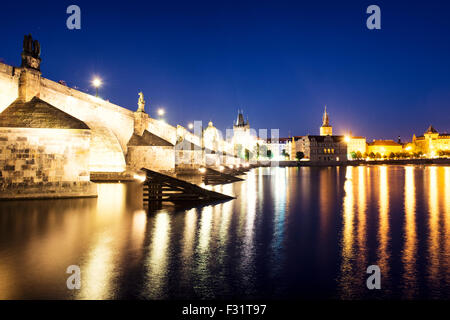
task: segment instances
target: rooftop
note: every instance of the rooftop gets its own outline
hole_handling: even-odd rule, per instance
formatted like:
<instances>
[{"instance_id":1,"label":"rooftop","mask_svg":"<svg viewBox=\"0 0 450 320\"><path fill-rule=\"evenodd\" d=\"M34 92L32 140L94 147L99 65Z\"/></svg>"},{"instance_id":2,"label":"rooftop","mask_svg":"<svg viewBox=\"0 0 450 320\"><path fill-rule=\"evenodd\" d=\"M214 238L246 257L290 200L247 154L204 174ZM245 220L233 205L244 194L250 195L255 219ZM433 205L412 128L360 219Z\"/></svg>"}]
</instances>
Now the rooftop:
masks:
<instances>
[{"instance_id":1,"label":"rooftop","mask_svg":"<svg viewBox=\"0 0 450 320\"><path fill-rule=\"evenodd\" d=\"M373 142L367 143L371 146L400 146L402 145L392 140L374 140Z\"/></svg>"}]
</instances>

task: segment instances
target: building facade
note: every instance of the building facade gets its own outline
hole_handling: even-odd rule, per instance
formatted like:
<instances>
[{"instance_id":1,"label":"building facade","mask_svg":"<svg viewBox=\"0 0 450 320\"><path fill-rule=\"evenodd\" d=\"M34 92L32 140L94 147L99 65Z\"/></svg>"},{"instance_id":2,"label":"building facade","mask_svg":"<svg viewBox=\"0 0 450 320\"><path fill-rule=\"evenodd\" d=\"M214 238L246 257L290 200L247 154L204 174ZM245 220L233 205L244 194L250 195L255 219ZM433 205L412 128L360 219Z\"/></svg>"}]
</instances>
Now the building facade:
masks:
<instances>
[{"instance_id":1,"label":"building facade","mask_svg":"<svg viewBox=\"0 0 450 320\"><path fill-rule=\"evenodd\" d=\"M332 135L332 127L329 121L329 117L325 106L325 109L322 120L322 125L320 128L320 135L310 135L299 137L292 137L291 143L296 145L290 148L296 152L303 152L305 160L308 159L315 162L339 162L347 160L347 143L344 136L340 136Z\"/></svg>"},{"instance_id":2,"label":"building facade","mask_svg":"<svg viewBox=\"0 0 450 320\"><path fill-rule=\"evenodd\" d=\"M392 153L399 153L403 151L403 146L400 144L392 140L373 140L372 142L368 143L367 149L367 153L376 155L378 154L382 156L383 157L388 156Z\"/></svg>"},{"instance_id":3,"label":"building facade","mask_svg":"<svg viewBox=\"0 0 450 320\"><path fill-rule=\"evenodd\" d=\"M358 137L348 136L350 137L346 137L348 157L348 159L352 159L354 155L355 156L358 157L359 155L363 156L367 151L367 145L366 138L364 137Z\"/></svg>"},{"instance_id":4,"label":"building facade","mask_svg":"<svg viewBox=\"0 0 450 320\"><path fill-rule=\"evenodd\" d=\"M324 136L307 135L301 139L300 145L303 149L304 156L311 161L322 162L326 162L347 161L347 146L344 136L332 136L328 135Z\"/></svg>"},{"instance_id":5,"label":"building facade","mask_svg":"<svg viewBox=\"0 0 450 320\"><path fill-rule=\"evenodd\" d=\"M425 155L429 157L434 157L438 156L440 152L444 151L446 152L450 152L450 133L439 133L431 124L422 137L420 136L416 137L414 134L412 141L412 151L417 152L421 152Z\"/></svg>"}]
</instances>

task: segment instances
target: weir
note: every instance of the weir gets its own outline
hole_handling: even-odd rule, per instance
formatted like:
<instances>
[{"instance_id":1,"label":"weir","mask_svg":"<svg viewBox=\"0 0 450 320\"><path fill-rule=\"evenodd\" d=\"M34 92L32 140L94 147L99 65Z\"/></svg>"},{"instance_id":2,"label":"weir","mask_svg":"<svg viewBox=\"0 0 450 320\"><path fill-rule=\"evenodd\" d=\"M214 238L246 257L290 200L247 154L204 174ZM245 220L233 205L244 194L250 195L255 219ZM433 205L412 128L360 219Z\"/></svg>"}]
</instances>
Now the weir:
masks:
<instances>
[{"instance_id":1,"label":"weir","mask_svg":"<svg viewBox=\"0 0 450 320\"><path fill-rule=\"evenodd\" d=\"M243 181L244 180L231 174L226 173L215 170L211 168L205 168L205 172L203 176L202 177L203 182L207 185L211 185L226 184L239 181Z\"/></svg>"},{"instance_id":2,"label":"weir","mask_svg":"<svg viewBox=\"0 0 450 320\"><path fill-rule=\"evenodd\" d=\"M234 197L202 188L196 185L179 179L144 168L140 169L145 172L145 179L143 187L143 196L144 206L150 207L153 203L170 202L174 203L183 202L187 202L191 201L196 202L210 202L222 200L231 200L236 198Z\"/></svg>"}]
</instances>

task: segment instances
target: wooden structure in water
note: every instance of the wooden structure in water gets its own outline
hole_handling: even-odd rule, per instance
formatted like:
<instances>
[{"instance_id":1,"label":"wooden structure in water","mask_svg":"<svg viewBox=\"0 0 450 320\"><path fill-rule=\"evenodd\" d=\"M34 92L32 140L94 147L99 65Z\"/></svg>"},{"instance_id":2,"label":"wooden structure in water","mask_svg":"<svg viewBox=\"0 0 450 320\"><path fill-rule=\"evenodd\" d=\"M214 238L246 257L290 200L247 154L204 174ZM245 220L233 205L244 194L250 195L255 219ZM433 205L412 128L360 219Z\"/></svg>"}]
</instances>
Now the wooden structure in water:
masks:
<instances>
[{"instance_id":1,"label":"wooden structure in water","mask_svg":"<svg viewBox=\"0 0 450 320\"><path fill-rule=\"evenodd\" d=\"M143 185L143 198L144 204L148 207L156 203L168 202L177 203L190 201L193 202L211 202L235 199L234 197L202 188L194 184L166 175L144 168L140 169L145 172L146 178Z\"/></svg>"},{"instance_id":2,"label":"wooden structure in water","mask_svg":"<svg viewBox=\"0 0 450 320\"><path fill-rule=\"evenodd\" d=\"M243 181L243 179L237 177L231 174L226 173L215 170L211 168L205 168L205 172L202 177L203 182L207 185L211 185L226 184L239 181Z\"/></svg>"}]
</instances>

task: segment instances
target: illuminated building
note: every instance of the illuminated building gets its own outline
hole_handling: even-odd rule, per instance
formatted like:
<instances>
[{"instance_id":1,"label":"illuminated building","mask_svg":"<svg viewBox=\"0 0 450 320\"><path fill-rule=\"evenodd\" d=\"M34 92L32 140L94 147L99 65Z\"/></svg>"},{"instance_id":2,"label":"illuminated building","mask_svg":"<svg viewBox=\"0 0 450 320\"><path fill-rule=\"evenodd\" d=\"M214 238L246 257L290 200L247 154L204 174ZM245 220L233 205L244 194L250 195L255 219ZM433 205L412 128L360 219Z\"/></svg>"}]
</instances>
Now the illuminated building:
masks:
<instances>
[{"instance_id":1,"label":"illuminated building","mask_svg":"<svg viewBox=\"0 0 450 320\"><path fill-rule=\"evenodd\" d=\"M310 161L328 162L333 161L347 161L347 146L344 136L332 136L328 135L324 136L315 136L309 135L301 138L302 141L303 151L305 158L309 158Z\"/></svg>"},{"instance_id":2,"label":"illuminated building","mask_svg":"<svg viewBox=\"0 0 450 320\"><path fill-rule=\"evenodd\" d=\"M257 152L256 148L257 144L256 139L256 135L252 135L249 122L244 120L243 111L239 110L237 118L233 125L233 133L232 144L234 147L234 152L238 157L242 158L246 158L246 153L251 158L255 158L255 155Z\"/></svg>"},{"instance_id":3,"label":"illuminated building","mask_svg":"<svg viewBox=\"0 0 450 320\"><path fill-rule=\"evenodd\" d=\"M421 152L429 157L433 157L438 156L440 151L450 151L450 133L444 133L440 134L437 130L430 125L426 132L425 132L423 136L417 136L413 135L412 144L411 144L413 152Z\"/></svg>"},{"instance_id":4,"label":"illuminated building","mask_svg":"<svg viewBox=\"0 0 450 320\"><path fill-rule=\"evenodd\" d=\"M399 153L403 151L403 146L400 144L392 140L373 140L373 142L368 143L367 149L367 153L372 154L370 153L376 154L374 155L379 154L383 157L388 156L392 153Z\"/></svg>"},{"instance_id":5,"label":"illuminated building","mask_svg":"<svg viewBox=\"0 0 450 320\"><path fill-rule=\"evenodd\" d=\"M301 137L296 141L294 139L296 152L303 152L305 159L309 159L311 161L324 162L347 161L347 144L344 136L332 136L332 128L329 122L328 114L325 106L325 112L324 112L322 125L320 128L320 135L309 135Z\"/></svg>"},{"instance_id":6,"label":"illuminated building","mask_svg":"<svg viewBox=\"0 0 450 320\"><path fill-rule=\"evenodd\" d=\"M322 120L322 125L320 128L320 135L323 136L329 135L330 137L332 134L332 127L329 122L329 118L328 114L326 110L326 105Z\"/></svg>"},{"instance_id":7,"label":"illuminated building","mask_svg":"<svg viewBox=\"0 0 450 320\"><path fill-rule=\"evenodd\" d=\"M360 137L346 136L345 139L347 146L348 158L350 158L353 153L359 156L358 151L362 157L367 150L367 145L366 138L364 137Z\"/></svg>"}]
</instances>

